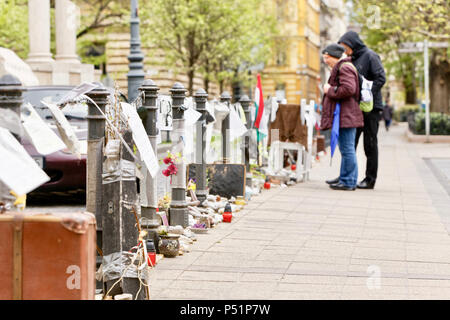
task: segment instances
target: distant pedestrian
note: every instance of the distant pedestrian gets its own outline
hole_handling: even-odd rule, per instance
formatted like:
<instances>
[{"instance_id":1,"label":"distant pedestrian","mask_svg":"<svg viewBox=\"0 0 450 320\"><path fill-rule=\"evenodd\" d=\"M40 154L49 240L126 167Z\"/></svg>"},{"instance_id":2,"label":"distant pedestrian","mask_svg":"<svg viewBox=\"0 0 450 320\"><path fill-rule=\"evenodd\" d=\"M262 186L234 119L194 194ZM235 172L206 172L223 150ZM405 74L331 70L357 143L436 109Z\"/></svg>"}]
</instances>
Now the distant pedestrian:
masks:
<instances>
[{"instance_id":1,"label":"distant pedestrian","mask_svg":"<svg viewBox=\"0 0 450 320\"><path fill-rule=\"evenodd\" d=\"M321 130L327 130L332 128L333 120L333 115L336 108L336 104L340 102L339 132L338 145L342 156L341 158L340 175L339 180L329 186L336 190L355 190L357 184L358 170L355 144L356 128L363 127L363 115L358 103L359 99L359 80L356 68L352 65L350 56L341 60L345 48L337 44L331 44L322 51L324 62L332 69L328 81L323 88L324 93L323 102L323 107L321 121Z\"/></svg>"},{"instance_id":2,"label":"distant pedestrian","mask_svg":"<svg viewBox=\"0 0 450 320\"><path fill-rule=\"evenodd\" d=\"M380 113L383 109L382 100L381 89L386 80L385 73L380 57L373 51L367 47L356 32L352 31L348 31L340 38L338 43L345 47L347 56L351 56L353 63L361 75L368 80L373 81L372 89L373 99L373 110L369 112L364 112L364 128L357 128L355 147L357 146L361 133L364 133L364 149L367 160L365 178L356 187L363 189L373 189L376 183L378 167L378 145L377 136L379 124Z\"/></svg>"},{"instance_id":3,"label":"distant pedestrian","mask_svg":"<svg viewBox=\"0 0 450 320\"><path fill-rule=\"evenodd\" d=\"M387 132L388 131L392 121L393 113L393 108L388 101L384 107L383 110L383 118L385 122L385 126Z\"/></svg>"}]
</instances>

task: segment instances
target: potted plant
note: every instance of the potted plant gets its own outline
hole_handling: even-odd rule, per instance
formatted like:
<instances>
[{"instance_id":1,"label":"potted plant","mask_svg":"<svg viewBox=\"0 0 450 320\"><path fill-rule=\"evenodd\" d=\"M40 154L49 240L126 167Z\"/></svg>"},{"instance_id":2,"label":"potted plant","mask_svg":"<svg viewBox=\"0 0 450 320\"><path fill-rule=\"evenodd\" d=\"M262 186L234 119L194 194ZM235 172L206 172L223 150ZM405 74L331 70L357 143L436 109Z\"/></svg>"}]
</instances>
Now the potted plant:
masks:
<instances>
[{"instance_id":1,"label":"potted plant","mask_svg":"<svg viewBox=\"0 0 450 320\"><path fill-rule=\"evenodd\" d=\"M179 236L180 238L180 234L168 233L166 228L162 228L158 230L159 238L159 242L158 244L159 252L165 256L163 257L176 257L179 253L180 247Z\"/></svg>"}]
</instances>

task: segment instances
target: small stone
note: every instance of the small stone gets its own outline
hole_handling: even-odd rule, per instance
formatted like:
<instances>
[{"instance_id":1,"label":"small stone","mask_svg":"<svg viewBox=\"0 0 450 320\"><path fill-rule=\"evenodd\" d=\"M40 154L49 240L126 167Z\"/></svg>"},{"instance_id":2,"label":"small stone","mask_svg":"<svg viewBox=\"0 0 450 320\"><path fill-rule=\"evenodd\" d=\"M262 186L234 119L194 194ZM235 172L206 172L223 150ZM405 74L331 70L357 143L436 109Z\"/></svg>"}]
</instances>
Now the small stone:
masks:
<instances>
[{"instance_id":1,"label":"small stone","mask_svg":"<svg viewBox=\"0 0 450 320\"><path fill-rule=\"evenodd\" d=\"M133 297L132 294L126 293L122 294L116 295L114 297L114 300L132 300Z\"/></svg>"}]
</instances>

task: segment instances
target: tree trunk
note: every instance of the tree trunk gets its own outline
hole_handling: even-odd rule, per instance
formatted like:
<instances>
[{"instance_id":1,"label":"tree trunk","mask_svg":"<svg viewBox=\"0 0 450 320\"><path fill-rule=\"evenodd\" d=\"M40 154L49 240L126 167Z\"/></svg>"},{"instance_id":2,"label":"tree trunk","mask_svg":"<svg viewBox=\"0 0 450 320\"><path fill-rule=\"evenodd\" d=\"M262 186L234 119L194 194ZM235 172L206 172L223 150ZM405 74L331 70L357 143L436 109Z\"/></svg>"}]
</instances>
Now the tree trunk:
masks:
<instances>
[{"instance_id":1,"label":"tree trunk","mask_svg":"<svg viewBox=\"0 0 450 320\"><path fill-rule=\"evenodd\" d=\"M405 103L408 104L416 104L417 102L416 76L416 64L415 60L409 61L410 62L406 64L406 70L407 74L404 78L403 83L405 88L406 94L406 99Z\"/></svg>"},{"instance_id":2,"label":"tree trunk","mask_svg":"<svg viewBox=\"0 0 450 320\"><path fill-rule=\"evenodd\" d=\"M219 83L220 93L223 93L224 84L224 80L219 80Z\"/></svg>"},{"instance_id":3,"label":"tree trunk","mask_svg":"<svg viewBox=\"0 0 450 320\"><path fill-rule=\"evenodd\" d=\"M447 60L442 61L437 53L433 53L430 63L430 112L441 112L445 113L450 114L450 62Z\"/></svg>"},{"instance_id":4,"label":"tree trunk","mask_svg":"<svg viewBox=\"0 0 450 320\"><path fill-rule=\"evenodd\" d=\"M196 72L192 69L194 68L190 68L188 72L188 76L189 82L188 87L189 95L192 96L193 96L194 92L193 91L193 85L195 73Z\"/></svg>"},{"instance_id":5,"label":"tree trunk","mask_svg":"<svg viewBox=\"0 0 450 320\"><path fill-rule=\"evenodd\" d=\"M208 77L206 76L204 79L204 89L207 93L209 90L209 83L210 81Z\"/></svg>"}]
</instances>

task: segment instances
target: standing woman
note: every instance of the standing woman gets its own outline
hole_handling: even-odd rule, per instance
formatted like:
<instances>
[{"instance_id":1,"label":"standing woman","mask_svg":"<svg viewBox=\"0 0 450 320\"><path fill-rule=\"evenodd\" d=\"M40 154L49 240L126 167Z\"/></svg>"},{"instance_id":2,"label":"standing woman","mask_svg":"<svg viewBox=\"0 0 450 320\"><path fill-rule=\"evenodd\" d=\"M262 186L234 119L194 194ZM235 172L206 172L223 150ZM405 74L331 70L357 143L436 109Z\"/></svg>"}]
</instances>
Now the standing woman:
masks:
<instances>
[{"instance_id":1,"label":"standing woman","mask_svg":"<svg viewBox=\"0 0 450 320\"><path fill-rule=\"evenodd\" d=\"M342 156L339 181L329 184L331 188L337 190L355 190L357 184L358 172L355 145L356 128L364 126L363 114L359 107L359 83L358 74L355 67L351 64L351 57L341 59L342 55L345 51L344 47L337 44L331 44L322 51L324 62L332 69L328 82L324 86L323 108L321 124L321 130L326 130L332 128L333 119L333 115L337 103L340 103L340 124L338 144Z\"/></svg>"}]
</instances>

